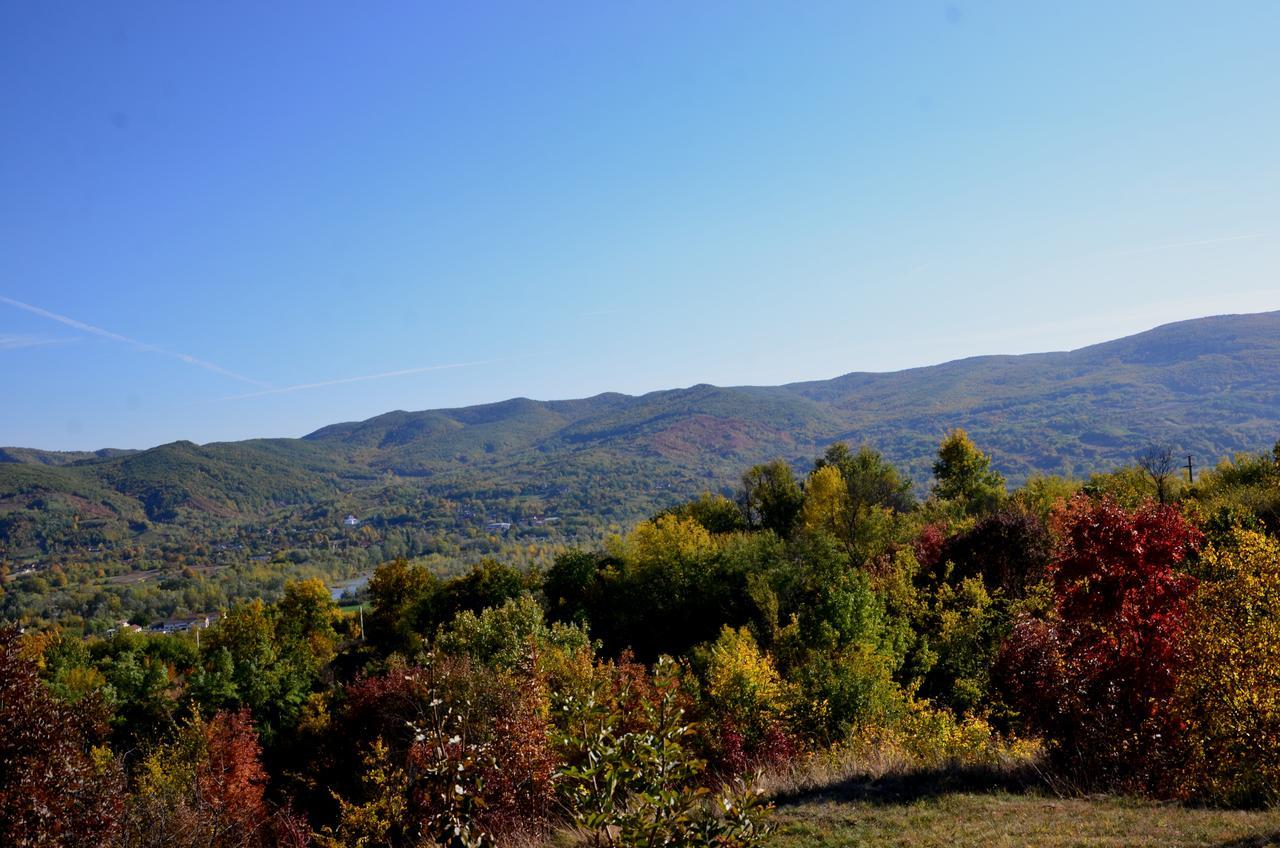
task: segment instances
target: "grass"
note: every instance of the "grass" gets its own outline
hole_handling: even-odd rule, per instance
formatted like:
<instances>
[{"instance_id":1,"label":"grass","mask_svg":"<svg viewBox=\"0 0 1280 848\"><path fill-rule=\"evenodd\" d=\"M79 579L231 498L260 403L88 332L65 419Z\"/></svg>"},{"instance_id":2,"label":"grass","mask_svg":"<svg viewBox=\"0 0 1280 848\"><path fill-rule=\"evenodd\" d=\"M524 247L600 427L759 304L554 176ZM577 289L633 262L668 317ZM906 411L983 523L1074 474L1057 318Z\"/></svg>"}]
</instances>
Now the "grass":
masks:
<instances>
[{"instance_id":1,"label":"grass","mask_svg":"<svg viewBox=\"0 0 1280 848\"><path fill-rule=\"evenodd\" d=\"M960 792L893 803L842 800L830 797L780 805L775 816L776 832L766 844L771 848L872 848L962 848L969 845L985 848L1117 848L1121 846L1247 848L1280 844L1280 813L1273 811L1228 811L1159 804L1112 797L1061 799L1041 794L983 793Z\"/></svg>"},{"instance_id":2,"label":"grass","mask_svg":"<svg viewBox=\"0 0 1280 848\"><path fill-rule=\"evenodd\" d=\"M1260 848L1280 845L1280 809L1260 810L1216 809L1109 795L1059 795L1051 789L1033 761L1006 759L969 767L952 763L921 767L907 765L900 751L882 749L816 759L790 772L765 775L759 787L776 805L770 820L774 830L760 848L1156 848ZM565 828L546 839L518 843L529 848L584 848L584 835Z\"/></svg>"},{"instance_id":3,"label":"grass","mask_svg":"<svg viewBox=\"0 0 1280 848\"><path fill-rule=\"evenodd\" d=\"M776 831L766 844L770 848L958 848L971 845L986 848L1187 848L1249 848L1280 844L1280 810L1217 810L1110 796L1058 797L1039 787L1021 788L1005 774L932 771L871 778L860 777L779 797L774 820Z\"/></svg>"}]
</instances>

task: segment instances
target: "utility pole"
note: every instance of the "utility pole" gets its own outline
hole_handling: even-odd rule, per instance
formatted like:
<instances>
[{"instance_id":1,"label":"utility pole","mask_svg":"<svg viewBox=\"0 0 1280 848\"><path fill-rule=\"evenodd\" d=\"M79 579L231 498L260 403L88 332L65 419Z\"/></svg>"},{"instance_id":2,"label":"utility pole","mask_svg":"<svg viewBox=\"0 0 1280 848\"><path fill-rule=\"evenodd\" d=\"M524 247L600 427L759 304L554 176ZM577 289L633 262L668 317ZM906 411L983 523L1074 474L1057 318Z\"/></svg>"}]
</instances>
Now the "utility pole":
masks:
<instances>
[{"instance_id":1,"label":"utility pole","mask_svg":"<svg viewBox=\"0 0 1280 848\"><path fill-rule=\"evenodd\" d=\"M1194 468L1192 459L1192 455L1187 455L1187 465L1185 466L1188 471L1188 475L1189 483L1194 484Z\"/></svg>"},{"instance_id":2,"label":"utility pole","mask_svg":"<svg viewBox=\"0 0 1280 848\"><path fill-rule=\"evenodd\" d=\"M363 620L363 602L359 608L360 636L361 642L365 641L365 634Z\"/></svg>"}]
</instances>

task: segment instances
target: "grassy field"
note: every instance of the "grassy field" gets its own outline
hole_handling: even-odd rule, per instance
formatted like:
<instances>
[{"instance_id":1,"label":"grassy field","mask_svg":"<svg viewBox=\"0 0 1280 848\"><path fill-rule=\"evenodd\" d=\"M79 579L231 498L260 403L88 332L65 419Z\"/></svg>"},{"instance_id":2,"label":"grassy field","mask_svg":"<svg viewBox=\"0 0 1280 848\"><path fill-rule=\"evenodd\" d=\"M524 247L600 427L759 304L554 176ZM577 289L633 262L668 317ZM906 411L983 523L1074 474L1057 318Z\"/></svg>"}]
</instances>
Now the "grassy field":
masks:
<instances>
[{"instance_id":1,"label":"grassy field","mask_svg":"<svg viewBox=\"0 0 1280 848\"><path fill-rule=\"evenodd\" d=\"M777 830L767 843L770 848L963 848L970 845L985 848L1115 848L1122 846L1169 848L1200 846L1219 848L1249 848L1280 844L1280 811L1213 810L1111 797L1061 798L1038 792L959 789L949 790L926 781L914 787L904 779L884 786L858 782L779 800L774 820Z\"/></svg>"}]
</instances>

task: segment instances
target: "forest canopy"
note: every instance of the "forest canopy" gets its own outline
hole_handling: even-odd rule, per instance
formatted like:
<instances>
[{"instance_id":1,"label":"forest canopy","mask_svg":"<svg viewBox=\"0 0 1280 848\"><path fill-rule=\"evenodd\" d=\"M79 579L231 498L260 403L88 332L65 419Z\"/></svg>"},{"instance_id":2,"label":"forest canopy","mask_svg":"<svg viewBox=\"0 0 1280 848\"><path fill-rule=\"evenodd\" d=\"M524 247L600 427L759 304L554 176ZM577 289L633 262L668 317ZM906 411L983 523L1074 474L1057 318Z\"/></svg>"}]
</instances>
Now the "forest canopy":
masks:
<instances>
[{"instance_id":1,"label":"forest canopy","mask_svg":"<svg viewBox=\"0 0 1280 848\"><path fill-rule=\"evenodd\" d=\"M1010 492L986 453L956 429L939 446L933 487L922 501L903 474L869 446L833 445L800 476L782 460L745 468L733 499L713 492L663 511L590 547L564 548L543 568L486 558L454 577L401 557L380 564L354 603L342 608L319 577L285 581L269 598L230 600L208 624L182 633L87 632L46 617L0 635L4 772L0 777L0 842L17 845L486 845L573 827L593 844L755 845L769 832L761 778L836 752L888 747L919 762L1032 767L1064 786L1233 805L1273 804L1280 770L1280 594L1280 447L1222 464L1193 482L1153 478L1139 463L1081 481L1041 476Z\"/></svg>"}]
</instances>

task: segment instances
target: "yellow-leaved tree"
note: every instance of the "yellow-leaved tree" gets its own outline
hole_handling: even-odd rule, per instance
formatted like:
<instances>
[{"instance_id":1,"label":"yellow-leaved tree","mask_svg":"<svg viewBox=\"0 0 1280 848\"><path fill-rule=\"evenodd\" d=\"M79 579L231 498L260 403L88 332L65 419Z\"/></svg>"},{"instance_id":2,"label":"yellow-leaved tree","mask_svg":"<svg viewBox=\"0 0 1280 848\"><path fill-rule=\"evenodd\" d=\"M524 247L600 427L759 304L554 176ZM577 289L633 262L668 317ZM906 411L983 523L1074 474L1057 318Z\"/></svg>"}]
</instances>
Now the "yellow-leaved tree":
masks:
<instances>
[{"instance_id":1,"label":"yellow-leaved tree","mask_svg":"<svg viewBox=\"0 0 1280 848\"><path fill-rule=\"evenodd\" d=\"M809 532L824 531L838 537L845 532L849 505L846 485L839 468L832 464L815 469L810 475L805 485L803 505L801 509L801 524Z\"/></svg>"},{"instance_id":2,"label":"yellow-leaved tree","mask_svg":"<svg viewBox=\"0 0 1280 848\"><path fill-rule=\"evenodd\" d=\"M1206 577L1193 599L1185 645L1189 664L1180 681L1176 697L1185 735L1186 755L1179 793L1230 803L1274 803L1280 799L1280 542L1257 532L1236 530L1227 543L1204 550L1200 563Z\"/></svg>"},{"instance_id":3,"label":"yellow-leaved tree","mask_svg":"<svg viewBox=\"0 0 1280 848\"><path fill-rule=\"evenodd\" d=\"M686 563L698 563L715 553L716 546L711 534L695 520L667 514L648 521L640 522L620 546L615 542L615 553L623 556L635 565L642 568L658 566L675 561Z\"/></svg>"},{"instance_id":4,"label":"yellow-leaved tree","mask_svg":"<svg viewBox=\"0 0 1280 848\"><path fill-rule=\"evenodd\" d=\"M709 650L707 664L707 694L715 711L743 731L761 734L768 725L780 718L783 712L784 685L769 656L760 651L754 639L746 628L735 629L725 626Z\"/></svg>"}]
</instances>

